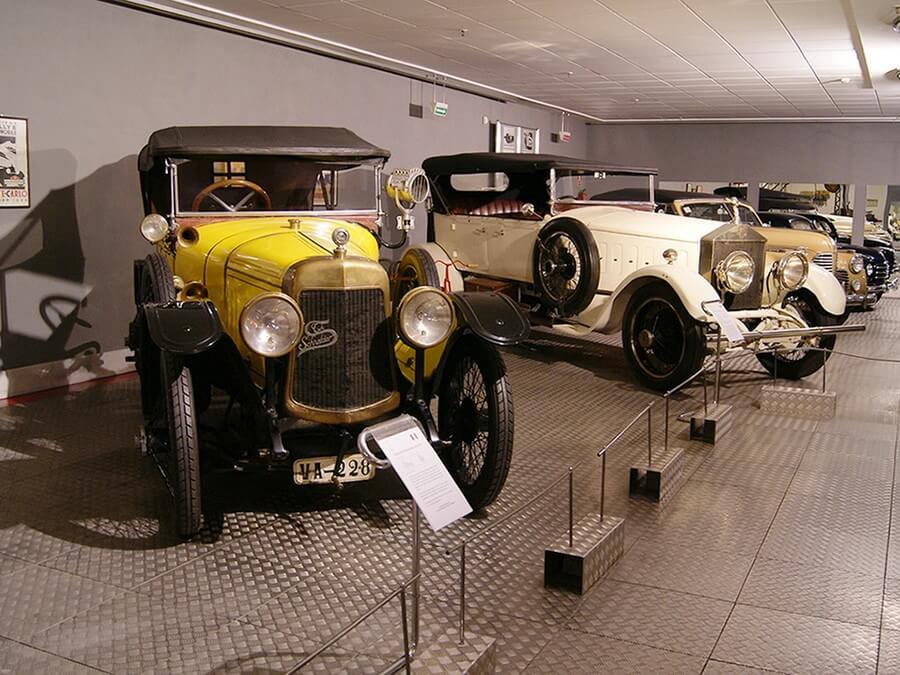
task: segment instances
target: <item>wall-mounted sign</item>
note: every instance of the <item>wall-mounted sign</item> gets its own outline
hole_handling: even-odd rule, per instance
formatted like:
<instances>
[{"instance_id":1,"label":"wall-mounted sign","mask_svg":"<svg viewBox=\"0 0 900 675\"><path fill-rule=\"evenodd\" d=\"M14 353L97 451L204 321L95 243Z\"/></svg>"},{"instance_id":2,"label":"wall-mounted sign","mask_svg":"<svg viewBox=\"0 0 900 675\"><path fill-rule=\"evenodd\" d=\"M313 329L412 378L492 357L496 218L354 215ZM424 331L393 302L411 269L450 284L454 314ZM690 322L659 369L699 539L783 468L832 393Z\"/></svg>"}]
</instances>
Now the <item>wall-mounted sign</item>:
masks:
<instances>
[{"instance_id":1,"label":"wall-mounted sign","mask_svg":"<svg viewBox=\"0 0 900 675\"><path fill-rule=\"evenodd\" d=\"M27 125L27 120L22 118L0 117L0 208L29 208L30 203Z\"/></svg>"},{"instance_id":2,"label":"wall-mounted sign","mask_svg":"<svg viewBox=\"0 0 900 675\"><path fill-rule=\"evenodd\" d=\"M494 144L494 152L503 153L527 153L534 154L539 152L540 136L540 129L528 128L497 121L495 125Z\"/></svg>"},{"instance_id":3,"label":"wall-mounted sign","mask_svg":"<svg viewBox=\"0 0 900 675\"><path fill-rule=\"evenodd\" d=\"M519 130L520 137L519 152L524 153L535 154L539 152L540 129L520 127Z\"/></svg>"},{"instance_id":4,"label":"wall-mounted sign","mask_svg":"<svg viewBox=\"0 0 900 675\"><path fill-rule=\"evenodd\" d=\"M433 105L433 115L441 117L446 117L448 113L449 107L447 103L443 101L435 101Z\"/></svg>"},{"instance_id":5,"label":"wall-mounted sign","mask_svg":"<svg viewBox=\"0 0 900 675\"><path fill-rule=\"evenodd\" d=\"M513 153L518 152L518 127L498 121L496 124L494 151L502 153Z\"/></svg>"}]
</instances>

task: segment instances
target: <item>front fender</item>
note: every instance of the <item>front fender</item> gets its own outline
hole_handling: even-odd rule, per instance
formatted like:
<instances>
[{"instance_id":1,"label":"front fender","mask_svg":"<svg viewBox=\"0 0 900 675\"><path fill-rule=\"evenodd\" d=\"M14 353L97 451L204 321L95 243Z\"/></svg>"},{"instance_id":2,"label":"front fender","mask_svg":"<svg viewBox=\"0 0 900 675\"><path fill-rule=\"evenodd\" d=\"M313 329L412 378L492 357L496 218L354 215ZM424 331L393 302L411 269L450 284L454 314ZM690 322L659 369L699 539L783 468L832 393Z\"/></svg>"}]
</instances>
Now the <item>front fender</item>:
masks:
<instances>
[{"instance_id":1,"label":"front fender","mask_svg":"<svg viewBox=\"0 0 900 675\"><path fill-rule=\"evenodd\" d=\"M816 265L810 265L808 277L803 287L812 293L824 311L836 316L845 314L846 309L846 293L837 278L831 273Z\"/></svg>"},{"instance_id":2,"label":"front fender","mask_svg":"<svg viewBox=\"0 0 900 675\"><path fill-rule=\"evenodd\" d=\"M515 344L526 338L530 331L530 324L527 318L512 299L505 295L492 292L453 292L451 296L458 313L463 319L462 323L470 328L475 334L483 339L498 345L510 345Z\"/></svg>"},{"instance_id":3,"label":"front fender","mask_svg":"<svg viewBox=\"0 0 900 675\"><path fill-rule=\"evenodd\" d=\"M171 353L185 355L194 355L205 351L217 343L223 333L221 323L215 306L210 302L172 302L160 304L149 303L142 306L151 340L161 349Z\"/></svg>"},{"instance_id":4,"label":"front fender","mask_svg":"<svg viewBox=\"0 0 900 675\"><path fill-rule=\"evenodd\" d=\"M710 316L703 310L702 303L720 300L718 293L706 279L695 271L673 265L663 264L645 266L626 276L609 296L598 296L589 308L577 316L577 321L584 329L572 328L573 332L587 332L593 330L605 333L611 333L621 329L622 322L626 307L633 294L640 288L652 283L665 283L675 291L688 313L699 322L709 322Z\"/></svg>"}]
</instances>

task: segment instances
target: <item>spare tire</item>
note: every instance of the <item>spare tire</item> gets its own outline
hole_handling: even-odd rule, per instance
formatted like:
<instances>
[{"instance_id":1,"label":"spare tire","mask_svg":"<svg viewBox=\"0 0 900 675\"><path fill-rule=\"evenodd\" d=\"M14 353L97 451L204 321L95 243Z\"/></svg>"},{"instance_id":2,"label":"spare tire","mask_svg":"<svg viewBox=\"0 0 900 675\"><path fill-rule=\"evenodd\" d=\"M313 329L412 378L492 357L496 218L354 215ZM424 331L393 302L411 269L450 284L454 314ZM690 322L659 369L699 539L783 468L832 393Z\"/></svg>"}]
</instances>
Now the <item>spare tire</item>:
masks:
<instances>
[{"instance_id":1,"label":"spare tire","mask_svg":"<svg viewBox=\"0 0 900 675\"><path fill-rule=\"evenodd\" d=\"M593 236L585 225L577 220L562 218L550 222L539 232L533 255L533 280L542 304L549 313L561 317L573 316L585 310L595 297L600 276L600 256Z\"/></svg>"},{"instance_id":2,"label":"spare tire","mask_svg":"<svg viewBox=\"0 0 900 675\"><path fill-rule=\"evenodd\" d=\"M394 308L398 307L400 301L406 293L420 286L429 286L441 289L441 282L436 263L428 251L417 248L409 248L390 271L392 302Z\"/></svg>"}]
</instances>

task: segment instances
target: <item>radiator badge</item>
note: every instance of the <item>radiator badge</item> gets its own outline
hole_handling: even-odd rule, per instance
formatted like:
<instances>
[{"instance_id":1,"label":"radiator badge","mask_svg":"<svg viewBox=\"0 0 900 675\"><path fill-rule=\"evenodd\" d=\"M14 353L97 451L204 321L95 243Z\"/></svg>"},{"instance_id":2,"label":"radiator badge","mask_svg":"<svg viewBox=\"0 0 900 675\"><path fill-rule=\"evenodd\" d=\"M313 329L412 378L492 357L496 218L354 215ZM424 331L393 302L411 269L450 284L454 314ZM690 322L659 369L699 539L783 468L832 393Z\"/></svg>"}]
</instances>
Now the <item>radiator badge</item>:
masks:
<instances>
[{"instance_id":1,"label":"radiator badge","mask_svg":"<svg viewBox=\"0 0 900 675\"><path fill-rule=\"evenodd\" d=\"M330 347L337 342L337 334L335 330L326 327L330 320L321 320L319 321L310 321L305 324L303 335L297 348L297 357L308 351Z\"/></svg>"}]
</instances>

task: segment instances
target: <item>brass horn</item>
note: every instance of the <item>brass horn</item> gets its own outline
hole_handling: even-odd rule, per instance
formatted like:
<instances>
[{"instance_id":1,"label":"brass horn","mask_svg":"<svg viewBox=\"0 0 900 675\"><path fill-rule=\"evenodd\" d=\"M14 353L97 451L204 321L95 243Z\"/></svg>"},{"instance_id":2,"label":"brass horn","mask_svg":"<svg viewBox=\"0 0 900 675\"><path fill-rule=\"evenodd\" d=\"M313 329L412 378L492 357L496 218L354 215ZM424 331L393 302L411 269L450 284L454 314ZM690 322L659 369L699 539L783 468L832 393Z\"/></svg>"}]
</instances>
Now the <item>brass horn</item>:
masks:
<instances>
[{"instance_id":1,"label":"brass horn","mask_svg":"<svg viewBox=\"0 0 900 675\"><path fill-rule=\"evenodd\" d=\"M195 245L199 240L199 233L198 229L190 225L186 225L179 228L177 232L177 240L180 245L184 247L189 247Z\"/></svg>"}]
</instances>

